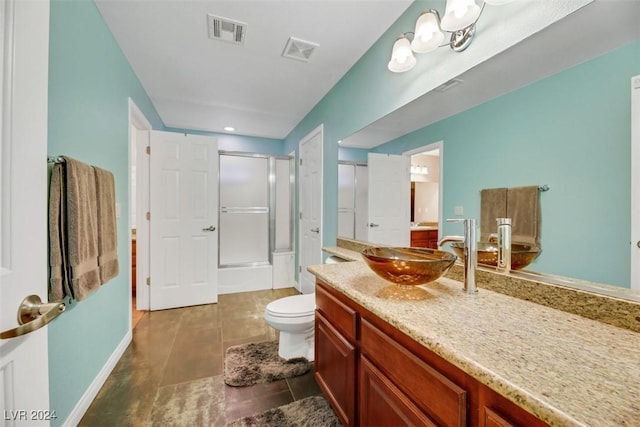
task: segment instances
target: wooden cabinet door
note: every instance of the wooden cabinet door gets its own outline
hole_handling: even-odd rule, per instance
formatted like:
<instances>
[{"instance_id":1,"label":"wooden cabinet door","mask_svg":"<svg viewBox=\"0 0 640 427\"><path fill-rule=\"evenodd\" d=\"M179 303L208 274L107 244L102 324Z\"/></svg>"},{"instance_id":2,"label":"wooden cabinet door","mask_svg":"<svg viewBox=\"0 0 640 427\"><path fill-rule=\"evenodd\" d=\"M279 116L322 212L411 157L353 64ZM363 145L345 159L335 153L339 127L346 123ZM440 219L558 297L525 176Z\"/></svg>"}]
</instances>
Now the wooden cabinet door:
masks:
<instances>
[{"instance_id":1,"label":"wooden cabinet door","mask_svg":"<svg viewBox=\"0 0 640 427\"><path fill-rule=\"evenodd\" d=\"M315 379L341 420L344 426L356 426L356 348L337 331L327 320L323 315L317 312L316 316L315 337Z\"/></svg>"},{"instance_id":2,"label":"wooden cabinet door","mask_svg":"<svg viewBox=\"0 0 640 427\"><path fill-rule=\"evenodd\" d=\"M419 426L438 427L429 418L380 371L363 355L360 362L359 424L363 426Z\"/></svg>"}]
</instances>

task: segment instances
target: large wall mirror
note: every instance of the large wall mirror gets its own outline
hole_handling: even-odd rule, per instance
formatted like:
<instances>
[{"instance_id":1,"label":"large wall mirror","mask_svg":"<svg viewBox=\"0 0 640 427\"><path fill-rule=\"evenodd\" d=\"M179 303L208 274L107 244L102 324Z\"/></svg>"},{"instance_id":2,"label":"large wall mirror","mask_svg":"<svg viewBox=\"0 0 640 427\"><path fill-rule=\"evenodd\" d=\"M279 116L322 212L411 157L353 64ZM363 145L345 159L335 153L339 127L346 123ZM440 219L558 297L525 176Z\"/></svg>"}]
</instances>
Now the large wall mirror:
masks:
<instances>
[{"instance_id":1,"label":"large wall mirror","mask_svg":"<svg viewBox=\"0 0 640 427\"><path fill-rule=\"evenodd\" d=\"M532 185L548 185L551 189L541 194L542 218L542 254L528 269L540 273L629 288L632 284L631 275L632 240L631 194L640 184L631 182L631 158L632 122L640 130L640 111L631 109L631 78L640 74L640 8L636 2L594 2L489 60L458 76L447 90L430 92L343 140L342 146L367 152L402 154L437 141L442 141L442 157L439 234L460 234L456 224L444 223L443 218L479 216L480 189Z\"/></svg>"}]
</instances>

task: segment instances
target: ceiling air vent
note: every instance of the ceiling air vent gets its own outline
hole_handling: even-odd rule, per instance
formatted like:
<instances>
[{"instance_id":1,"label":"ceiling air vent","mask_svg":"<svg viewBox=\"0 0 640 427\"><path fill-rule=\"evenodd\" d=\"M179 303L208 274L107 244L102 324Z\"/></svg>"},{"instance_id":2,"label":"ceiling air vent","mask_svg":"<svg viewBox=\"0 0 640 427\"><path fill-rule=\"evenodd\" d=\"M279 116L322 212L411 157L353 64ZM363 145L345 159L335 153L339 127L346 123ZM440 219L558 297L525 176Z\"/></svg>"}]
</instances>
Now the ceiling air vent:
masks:
<instances>
[{"instance_id":1,"label":"ceiling air vent","mask_svg":"<svg viewBox=\"0 0 640 427\"><path fill-rule=\"evenodd\" d=\"M286 45L282 54L283 57L297 60L301 61L308 62L310 58L314 51L319 45L315 43L302 40L294 37L290 37Z\"/></svg>"},{"instance_id":2,"label":"ceiling air vent","mask_svg":"<svg viewBox=\"0 0 640 427\"><path fill-rule=\"evenodd\" d=\"M243 46L247 27L247 24L242 22L210 14L208 14L207 17L209 38L241 45Z\"/></svg>"}]
</instances>

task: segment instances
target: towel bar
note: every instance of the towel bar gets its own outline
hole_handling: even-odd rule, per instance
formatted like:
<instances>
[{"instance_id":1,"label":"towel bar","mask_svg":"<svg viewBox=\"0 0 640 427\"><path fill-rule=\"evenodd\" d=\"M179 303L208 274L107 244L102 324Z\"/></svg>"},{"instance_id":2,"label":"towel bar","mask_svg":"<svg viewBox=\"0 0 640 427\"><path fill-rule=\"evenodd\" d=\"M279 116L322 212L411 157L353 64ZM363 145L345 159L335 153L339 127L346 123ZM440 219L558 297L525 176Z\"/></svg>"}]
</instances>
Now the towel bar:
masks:
<instances>
[{"instance_id":1,"label":"towel bar","mask_svg":"<svg viewBox=\"0 0 640 427\"><path fill-rule=\"evenodd\" d=\"M47 162L50 163L61 163L65 162L65 159L63 157L59 156L48 156L47 158Z\"/></svg>"}]
</instances>

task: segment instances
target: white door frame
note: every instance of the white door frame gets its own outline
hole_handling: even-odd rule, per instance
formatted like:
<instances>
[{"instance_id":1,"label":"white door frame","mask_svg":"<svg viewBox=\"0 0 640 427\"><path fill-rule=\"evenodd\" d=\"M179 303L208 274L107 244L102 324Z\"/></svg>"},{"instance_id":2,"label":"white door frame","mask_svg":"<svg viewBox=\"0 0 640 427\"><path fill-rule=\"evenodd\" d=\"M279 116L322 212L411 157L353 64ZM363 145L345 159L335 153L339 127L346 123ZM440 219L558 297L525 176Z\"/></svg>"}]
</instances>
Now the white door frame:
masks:
<instances>
[{"instance_id":1,"label":"white door frame","mask_svg":"<svg viewBox=\"0 0 640 427\"><path fill-rule=\"evenodd\" d=\"M438 240L442 236L444 219L443 214L443 183L444 179L443 168L444 164L443 160L444 156L444 143L442 140L421 147L404 152L404 155L410 156L437 149L439 150L439 182L438 187L439 187L438 210ZM408 185L410 185L409 181Z\"/></svg>"},{"instance_id":2,"label":"white door frame","mask_svg":"<svg viewBox=\"0 0 640 427\"><path fill-rule=\"evenodd\" d=\"M631 260L630 287L633 289L640 289L640 183L640 74L631 78L631 166L631 243L630 254Z\"/></svg>"},{"instance_id":3,"label":"white door frame","mask_svg":"<svg viewBox=\"0 0 640 427\"><path fill-rule=\"evenodd\" d=\"M149 145L149 132L153 127L142 112L130 97L128 103L129 127L129 153L135 150L135 159L129 156L129 195L132 190L131 174L134 167L136 172L136 204L135 208L136 216L136 237L137 241L136 258L136 310L149 310L149 288L146 284L146 278L149 274L149 222L145 216L149 209L149 157L146 150ZM131 214L133 207L129 204L128 234L129 258L131 261ZM132 315L131 311L129 317L131 327ZM132 283L130 277L130 295Z\"/></svg>"}]
</instances>

